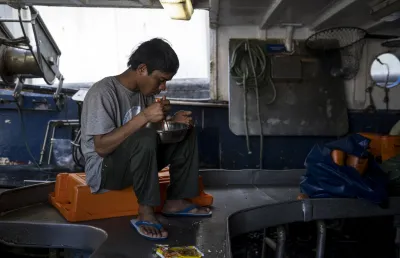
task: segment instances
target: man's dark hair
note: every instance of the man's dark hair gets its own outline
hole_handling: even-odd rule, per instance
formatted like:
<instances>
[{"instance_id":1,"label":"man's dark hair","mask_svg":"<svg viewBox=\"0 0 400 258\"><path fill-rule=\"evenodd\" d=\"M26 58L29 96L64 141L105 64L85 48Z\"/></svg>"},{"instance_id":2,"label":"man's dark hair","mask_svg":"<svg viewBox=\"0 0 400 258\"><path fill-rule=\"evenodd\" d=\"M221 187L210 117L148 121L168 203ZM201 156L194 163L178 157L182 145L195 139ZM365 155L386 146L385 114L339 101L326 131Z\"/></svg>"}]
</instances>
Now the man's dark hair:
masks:
<instances>
[{"instance_id":1,"label":"man's dark hair","mask_svg":"<svg viewBox=\"0 0 400 258\"><path fill-rule=\"evenodd\" d=\"M154 38L150 40L142 43L138 47L131 55L127 64L131 69L136 70L140 64L146 64L148 72L150 75L154 70L158 70L162 72L176 74L179 67L179 61L177 56L175 52L172 48L169 43L162 39L158 38Z\"/></svg>"}]
</instances>

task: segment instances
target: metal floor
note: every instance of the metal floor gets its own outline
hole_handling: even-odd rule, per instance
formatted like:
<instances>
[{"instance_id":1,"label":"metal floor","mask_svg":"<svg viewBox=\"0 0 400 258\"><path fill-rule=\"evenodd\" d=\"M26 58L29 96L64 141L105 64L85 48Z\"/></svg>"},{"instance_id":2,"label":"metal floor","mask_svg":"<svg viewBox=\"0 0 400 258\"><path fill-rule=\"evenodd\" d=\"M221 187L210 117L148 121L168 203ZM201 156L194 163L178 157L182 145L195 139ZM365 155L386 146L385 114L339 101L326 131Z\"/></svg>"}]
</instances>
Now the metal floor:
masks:
<instances>
[{"instance_id":1,"label":"metal floor","mask_svg":"<svg viewBox=\"0 0 400 258\"><path fill-rule=\"evenodd\" d=\"M49 203L38 203L9 212L0 217L0 239L7 243L13 243L32 246L47 246L88 250L96 250L91 257L149 257L153 257L153 249L156 243L142 238L130 225L129 221L132 217L124 217L93 221L77 224L69 224ZM187 245L194 245L204 252L205 257L226 257L226 228L228 216L240 210L267 204L295 200L298 193L298 186L254 186L242 178L244 174L249 173L249 180L254 180L254 172L245 171L237 179L232 173L229 180L218 181L220 184L207 187L206 191L214 196L213 217L204 219L180 218L167 218L160 216L160 220L170 234L168 240L159 243L182 246ZM277 181L271 176L270 184L274 185ZM234 184L240 182L245 183L245 185ZM43 190L38 196L46 194ZM0 204L5 201L0 198ZM216 177L211 180L216 182ZM226 185L227 181L232 185Z\"/></svg>"},{"instance_id":2,"label":"metal floor","mask_svg":"<svg viewBox=\"0 0 400 258\"><path fill-rule=\"evenodd\" d=\"M177 246L194 245L204 252L206 257L215 258L232 257L230 239L240 235L259 230L295 222L317 221L323 226L325 220L341 218L352 218L380 216L397 216L399 222L396 226L400 237L400 197L390 197L387 206L383 208L364 200L356 199L309 199L297 201L299 179L304 170L278 171L260 171L244 170L242 171L206 171L202 173L206 191L214 196L213 213L212 218L201 219L185 218L170 218L160 217L161 222L169 232L169 239L160 243ZM0 242L11 245L30 247L59 248L82 250L91 253L93 258L106 257L116 258L121 257L133 257L148 258L153 257L155 242L149 241L138 235L129 222L132 217L124 217L91 221L78 224L72 224L65 221L58 211L48 204L48 194L54 190L54 183L48 183L9 190L0 194ZM324 247L324 241L318 242L317 253L323 253ZM320 238L325 239L326 235L325 227L321 227Z\"/></svg>"}]
</instances>

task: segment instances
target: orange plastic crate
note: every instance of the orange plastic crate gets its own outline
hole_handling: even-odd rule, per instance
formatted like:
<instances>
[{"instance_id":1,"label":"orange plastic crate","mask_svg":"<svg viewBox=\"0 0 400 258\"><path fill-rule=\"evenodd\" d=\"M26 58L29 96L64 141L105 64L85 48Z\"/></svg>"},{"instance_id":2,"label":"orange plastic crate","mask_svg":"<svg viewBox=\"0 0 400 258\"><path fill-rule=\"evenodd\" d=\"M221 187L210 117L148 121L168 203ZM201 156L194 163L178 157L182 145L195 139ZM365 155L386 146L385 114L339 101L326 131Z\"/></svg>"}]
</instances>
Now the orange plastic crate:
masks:
<instances>
[{"instance_id":1,"label":"orange plastic crate","mask_svg":"<svg viewBox=\"0 0 400 258\"><path fill-rule=\"evenodd\" d=\"M394 136L386 135L381 138L382 144L382 161L385 161L397 156L398 155L400 154L400 136Z\"/></svg>"},{"instance_id":2,"label":"orange plastic crate","mask_svg":"<svg viewBox=\"0 0 400 258\"><path fill-rule=\"evenodd\" d=\"M55 190L49 197L51 203L64 217L67 221L74 222L93 220L124 216L133 216L138 214L138 205L137 198L131 187L120 191L109 191L105 193L97 194L92 194L89 187L86 185L84 173L59 173L56 179ZM200 206L210 206L213 202L213 196L204 192L204 188L201 175L199 181L200 195L190 200L191 202ZM170 181L169 170L164 168L159 174L161 198L161 204L166 200L166 192ZM160 212L163 206L156 207L156 212Z\"/></svg>"},{"instance_id":3,"label":"orange plastic crate","mask_svg":"<svg viewBox=\"0 0 400 258\"><path fill-rule=\"evenodd\" d=\"M370 133L361 133L359 134L371 140L370 145L370 152L376 157L381 157L383 162L400 154L400 136L395 136L385 135Z\"/></svg>"}]
</instances>

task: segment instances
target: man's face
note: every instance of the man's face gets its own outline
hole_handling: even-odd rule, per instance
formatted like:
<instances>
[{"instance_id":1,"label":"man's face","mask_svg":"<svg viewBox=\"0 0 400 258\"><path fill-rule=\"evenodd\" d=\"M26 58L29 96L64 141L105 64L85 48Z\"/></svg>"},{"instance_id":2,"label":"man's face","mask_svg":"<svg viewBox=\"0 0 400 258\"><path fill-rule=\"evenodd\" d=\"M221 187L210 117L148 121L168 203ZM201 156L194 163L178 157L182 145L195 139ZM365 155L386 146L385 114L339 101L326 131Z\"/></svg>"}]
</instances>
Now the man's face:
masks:
<instances>
[{"instance_id":1,"label":"man's face","mask_svg":"<svg viewBox=\"0 0 400 258\"><path fill-rule=\"evenodd\" d=\"M165 91L166 89L166 82L172 79L173 75L174 74L166 73L162 72L158 70L154 70L151 74L148 74L147 68L146 65L140 65L137 70L140 76L138 82L141 93L146 96L156 95L160 93L161 91Z\"/></svg>"}]
</instances>

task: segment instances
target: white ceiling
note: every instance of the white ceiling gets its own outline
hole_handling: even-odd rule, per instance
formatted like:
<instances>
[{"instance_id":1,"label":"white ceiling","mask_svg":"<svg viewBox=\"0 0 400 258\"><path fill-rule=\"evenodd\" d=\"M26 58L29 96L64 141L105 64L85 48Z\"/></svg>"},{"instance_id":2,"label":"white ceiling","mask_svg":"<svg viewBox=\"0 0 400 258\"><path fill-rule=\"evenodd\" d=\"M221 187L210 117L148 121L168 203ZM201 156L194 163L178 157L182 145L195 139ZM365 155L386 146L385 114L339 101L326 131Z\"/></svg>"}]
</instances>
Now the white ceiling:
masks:
<instances>
[{"instance_id":1,"label":"white ceiling","mask_svg":"<svg viewBox=\"0 0 400 258\"><path fill-rule=\"evenodd\" d=\"M400 11L400 0L193 0L195 8L210 9L210 16L212 24L227 25L257 25L264 29L280 25L283 23L298 23L313 30L337 26L354 26L364 28L371 32L383 31L400 32L400 19L389 22L380 19L371 14L372 10L380 6L390 6L384 16L396 11ZM19 1L29 4L37 5L70 6L107 7L136 8L162 8L158 0L14 0L15 2ZM0 0L0 4L10 2L9 0Z\"/></svg>"},{"instance_id":2,"label":"white ceiling","mask_svg":"<svg viewBox=\"0 0 400 258\"><path fill-rule=\"evenodd\" d=\"M372 7L379 5L388 5L389 12L400 11L400 0L249 0L245 1L239 0L210 0L213 1L219 1L219 25L230 25L251 24L258 25L262 28L266 28L278 26L284 23L293 23L300 24L313 30L337 26L352 26L361 27L370 31L383 30L385 26L392 31L395 29L400 30L399 22L384 22L371 15Z\"/></svg>"}]
</instances>

